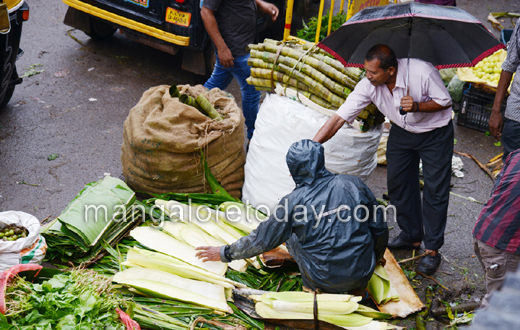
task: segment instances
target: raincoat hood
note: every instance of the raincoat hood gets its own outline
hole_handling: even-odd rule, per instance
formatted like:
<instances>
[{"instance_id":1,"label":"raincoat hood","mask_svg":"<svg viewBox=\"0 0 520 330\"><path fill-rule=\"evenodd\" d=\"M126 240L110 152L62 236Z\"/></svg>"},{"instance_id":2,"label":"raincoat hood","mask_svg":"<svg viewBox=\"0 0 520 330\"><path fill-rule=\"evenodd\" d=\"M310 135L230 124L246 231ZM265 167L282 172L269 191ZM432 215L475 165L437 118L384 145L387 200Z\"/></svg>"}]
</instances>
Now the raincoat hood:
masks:
<instances>
[{"instance_id":1,"label":"raincoat hood","mask_svg":"<svg viewBox=\"0 0 520 330\"><path fill-rule=\"evenodd\" d=\"M310 185L317 179L333 174L325 168L324 148L322 144L311 140L306 139L293 143L290 147L286 156L286 160L289 170L296 185L296 187L300 187L304 185Z\"/></svg>"}]
</instances>

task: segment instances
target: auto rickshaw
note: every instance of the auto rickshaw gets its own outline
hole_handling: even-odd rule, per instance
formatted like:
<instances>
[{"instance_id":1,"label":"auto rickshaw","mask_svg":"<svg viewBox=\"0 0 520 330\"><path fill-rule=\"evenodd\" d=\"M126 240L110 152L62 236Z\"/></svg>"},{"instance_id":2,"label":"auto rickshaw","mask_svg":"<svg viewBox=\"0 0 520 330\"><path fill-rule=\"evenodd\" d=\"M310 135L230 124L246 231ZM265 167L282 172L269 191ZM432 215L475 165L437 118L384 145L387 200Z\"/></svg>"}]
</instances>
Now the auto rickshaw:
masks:
<instances>
[{"instance_id":1,"label":"auto rickshaw","mask_svg":"<svg viewBox=\"0 0 520 330\"><path fill-rule=\"evenodd\" d=\"M16 85L20 84L23 80L18 75L16 67L16 60L22 56L23 52L19 47L20 43L22 27L22 22L29 20L29 7L24 0L0 0L0 46L0 61L1 65L0 78L0 109L5 108L12 96Z\"/></svg>"},{"instance_id":2,"label":"auto rickshaw","mask_svg":"<svg viewBox=\"0 0 520 330\"><path fill-rule=\"evenodd\" d=\"M215 55L209 37L205 30L200 13L201 0L63 0L69 7L64 20L65 24L84 32L93 39L106 39L113 35L118 28L127 37L133 40L174 55L180 51L183 51L182 64L182 69L201 75L207 75L212 72ZM285 4L285 0L265 0L276 5L280 8L279 20L273 24L273 31L278 31L280 40L283 35L283 19ZM264 30L262 37L266 37L265 32L272 23L269 17L260 14L257 23L259 33ZM310 0L296 0L305 4Z\"/></svg>"}]
</instances>

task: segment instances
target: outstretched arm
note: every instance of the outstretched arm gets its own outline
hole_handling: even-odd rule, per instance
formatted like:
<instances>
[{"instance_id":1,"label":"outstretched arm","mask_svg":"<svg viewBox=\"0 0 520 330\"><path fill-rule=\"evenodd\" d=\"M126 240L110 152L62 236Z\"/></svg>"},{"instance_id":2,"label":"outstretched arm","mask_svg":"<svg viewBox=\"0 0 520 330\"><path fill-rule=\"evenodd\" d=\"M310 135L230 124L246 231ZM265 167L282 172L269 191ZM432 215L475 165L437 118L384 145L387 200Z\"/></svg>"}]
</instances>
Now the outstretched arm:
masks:
<instances>
[{"instance_id":1,"label":"outstretched arm","mask_svg":"<svg viewBox=\"0 0 520 330\"><path fill-rule=\"evenodd\" d=\"M344 124L346 121L338 115L335 114L329 118L327 122L323 125L313 139L313 141L320 143L324 143L334 136L337 132Z\"/></svg>"},{"instance_id":2,"label":"outstretched arm","mask_svg":"<svg viewBox=\"0 0 520 330\"><path fill-rule=\"evenodd\" d=\"M269 219L263 222L247 236L241 238L237 241L229 246L213 247L198 247L196 256L206 261L218 261L229 262L233 260L244 259L250 258L271 250L277 247L289 239L292 233L292 220L288 215L286 218L285 208L277 208L276 213L272 215ZM283 205L285 202L285 198L279 202Z\"/></svg>"}]
</instances>

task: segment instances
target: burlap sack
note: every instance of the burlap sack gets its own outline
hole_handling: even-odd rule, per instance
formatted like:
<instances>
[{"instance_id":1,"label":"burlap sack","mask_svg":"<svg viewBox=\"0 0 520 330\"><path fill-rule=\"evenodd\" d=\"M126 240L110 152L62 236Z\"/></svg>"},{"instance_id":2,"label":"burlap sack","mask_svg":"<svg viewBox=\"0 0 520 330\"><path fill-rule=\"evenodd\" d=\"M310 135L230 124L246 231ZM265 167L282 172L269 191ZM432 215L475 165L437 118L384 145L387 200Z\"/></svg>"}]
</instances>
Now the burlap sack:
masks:
<instances>
[{"instance_id":1,"label":"burlap sack","mask_svg":"<svg viewBox=\"0 0 520 330\"><path fill-rule=\"evenodd\" d=\"M227 191L233 196L239 198L243 184L245 156L244 143L244 118L241 110L236 104L232 96L216 88L209 91L202 86L178 85L179 92L195 97L202 93L215 108L224 116L224 120L218 121L209 118L194 108L181 103L178 98L172 98L169 94L169 86L160 86L151 88L145 92L137 105L130 112L124 124L124 136L121 159L123 168L123 173L130 187L134 190L155 193L180 192L200 193L212 191L205 180L200 158L200 150L203 150L208 164L212 172Z\"/></svg>"}]
</instances>

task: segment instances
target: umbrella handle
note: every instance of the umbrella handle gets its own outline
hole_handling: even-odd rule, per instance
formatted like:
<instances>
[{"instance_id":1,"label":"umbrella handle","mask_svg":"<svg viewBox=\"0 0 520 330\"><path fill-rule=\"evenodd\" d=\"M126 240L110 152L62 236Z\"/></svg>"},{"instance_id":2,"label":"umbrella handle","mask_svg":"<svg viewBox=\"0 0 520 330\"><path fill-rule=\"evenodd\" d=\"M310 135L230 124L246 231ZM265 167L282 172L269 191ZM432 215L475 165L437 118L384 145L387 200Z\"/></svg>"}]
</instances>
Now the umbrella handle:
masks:
<instances>
[{"instance_id":1,"label":"umbrella handle","mask_svg":"<svg viewBox=\"0 0 520 330\"><path fill-rule=\"evenodd\" d=\"M402 105L401 107L400 105L399 110L400 115L405 115L408 113L404 111Z\"/></svg>"}]
</instances>

